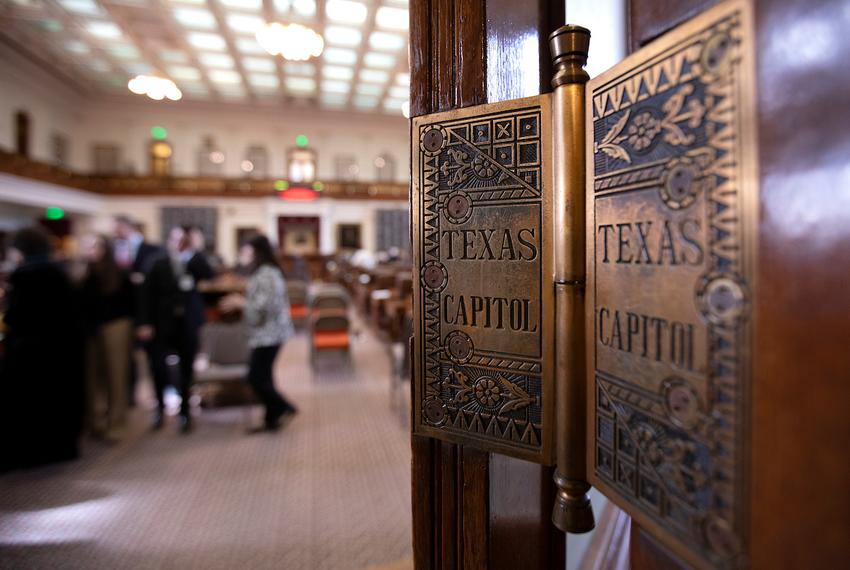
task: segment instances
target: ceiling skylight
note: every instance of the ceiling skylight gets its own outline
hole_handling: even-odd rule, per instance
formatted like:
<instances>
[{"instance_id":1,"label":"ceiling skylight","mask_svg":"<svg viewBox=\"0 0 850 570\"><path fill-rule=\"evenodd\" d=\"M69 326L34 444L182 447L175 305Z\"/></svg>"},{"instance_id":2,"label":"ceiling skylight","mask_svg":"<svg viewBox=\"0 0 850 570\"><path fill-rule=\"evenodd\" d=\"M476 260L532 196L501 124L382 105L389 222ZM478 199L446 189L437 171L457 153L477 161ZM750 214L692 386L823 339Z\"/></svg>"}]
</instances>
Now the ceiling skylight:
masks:
<instances>
[{"instance_id":1,"label":"ceiling skylight","mask_svg":"<svg viewBox=\"0 0 850 570\"><path fill-rule=\"evenodd\" d=\"M265 20L258 16L243 14L229 14L226 19L228 25L234 32L253 35L261 28L265 25Z\"/></svg>"},{"instance_id":2,"label":"ceiling skylight","mask_svg":"<svg viewBox=\"0 0 850 570\"><path fill-rule=\"evenodd\" d=\"M386 29L407 30L409 25L409 15L408 10L383 6L377 9L375 19L377 26Z\"/></svg>"},{"instance_id":3,"label":"ceiling skylight","mask_svg":"<svg viewBox=\"0 0 850 570\"><path fill-rule=\"evenodd\" d=\"M407 65L409 1L403 0L8 0L3 16L10 25L20 26L29 34L25 48L36 54L50 54L58 66L79 71L79 83L72 77L68 81L91 86L95 93L127 88L129 80L140 75L171 81L190 98L245 102L248 96L267 105L284 105L296 98L300 109L314 105L399 115L402 103L409 101L410 76ZM263 34L275 25L289 27L286 33ZM322 42L322 49L300 48ZM311 43L303 39L312 33Z\"/></svg>"},{"instance_id":4,"label":"ceiling skylight","mask_svg":"<svg viewBox=\"0 0 850 570\"><path fill-rule=\"evenodd\" d=\"M287 62L284 67L287 74L303 76L311 76L315 75L315 69L314 65L307 63L291 62Z\"/></svg>"},{"instance_id":5,"label":"ceiling skylight","mask_svg":"<svg viewBox=\"0 0 850 570\"><path fill-rule=\"evenodd\" d=\"M189 44L194 47L200 49L216 51L224 51L226 48L225 40L220 36L216 34L193 32L186 35L186 39Z\"/></svg>"},{"instance_id":6,"label":"ceiling skylight","mask_svg":"<svg viewBox=\"0 0 850 570\"><path fill-rule=\"evenodd\" d=\"M210 80L219 84L237 84L241 83L241 76L238 72L229 70L211 70L208 74Z\"/></svg>"},{"instance_id":7,"label":"ceiling skylight","mask_svg":"<svg viewBox=\"0 0 850 570\"><path fill-rule=\"evenodd\" d=\"M408 98L410 95L410 91L409 87L396 86L389 89L388 94L390 97L401 98Z\"/></svg>"},{"instance_id":8,"label":"ceiling skylight","mask_svg":"<svg viewBox=\"0 0 850 570\"><path fill-rule=\"evenodd\" d=\"M323 67L322 72L323 76L330 79L348 80L353 79L354 71L351 67L333 66L327 65Z\"/></svg>"},{"instance_id":9,"label":"ceiling skylight","mask_svg":"<svg viewBox=\"0 0 850 570\"><path fill-rule=\"evenodd\" d=\"M81 41L77 40L72 40L65 43L65 49L70 52L75 54L82 55L90 53L91 49L86 44Z\"/></svg>"},{"instance_id":10,"label":"ceiling skylight","mask_svg":"<svg viewBox=\"0 0 850 570\"><path fill-rule=\"evenodd\" d=\"M385 83L389 77L389 73L385 71L374 70L370 69L363 69L360 73L360 80L365 82L378 83Z\"/></svg>"},{"instance_id":11,"label":"ceiling skylight","mask_svg":"<svg viewBox=\"0 0 850 570\"><path fill-rule=\"evenodd\" d=\"M315 0L292 0L291 4L293 12L301 16L308 17L316 16L316 4Z\"/></svg>"},{"instance_id":12,"label":"ceiling skylight","mask_svg":"<svg viewBox=\"0 0 850 570\"><path fill-rule=\"evenodd\" d=\"M346 82L340 81L334 81L326 80L322 82L321 87L322 91L328 93L349 93L351 88L351 84Z\"/></svg>"},{"instance_id":13,"label":"ceiling skylight","mask_svg":"<svg viewBox=\"0 0 850 570\"><path fill-rule=\"evenodd\" d=\"M110 40L114 40L122 38L123 34L120 28L111 22L103 21L90 21L85 24L85 29L93 36L101 39Z\"/></svg>"},{"instance_id":14,"label":"ceiling skylight","mask_svg":"<svg viewBox=\"0 0 850 570\"><path fill-rule=\"evenodd\" d=\"M277 88L280 83L278 77L272 74L253 73L248 75L248 80L251 85L255 87L268 88Z\"/></svg>"},{"instance_id":15,"label":"ceiling skylight","mask_svg":"<svg viewBox=\"0 0 850 570\"><path fill-rule=\"evenodd\" d=\"M265 54L267 53L261 45L257 42L255 38L237 38L235 41L237 50L245 54Z\"/></svg>"},{"instance_id":16,"label":"ceiling skylight","mask_svg":"<svg viewBox=\"0 0 850 570\"><path fill-rule=\"evenodd\" d=\"M379 100L377 97L373 97L359 95L354 97L353 102L356 107L369 109L377 107Z\"/></svg>"},{"instance_id":17,"label":"ceiling skylight","mask_svg":"<svg viewBox=\"0 0 850 570\"><path fill-rule=\"evenodd\" d=\"M394 67L396 61L395 57L382 53L370 52L364 55L363 60L364 65L374 68L389 69Z\"/></svg>"},{"instance_id":18,"label":"ceiling skylight","mask_svg":"<svg viewBox=\"0 0 850 570\"><path fill-rule=\"evenodd\" d=\"M372 84L364 84L357 85L356 93L364 95L370 95L377 96L383 94L383 89L380 85Z\"/></svg>"},{"instance_id":19,"label":"ceiling skylight","mask_svg":"<svg viewBox=\"0 0 850 570\"><path fill-rule=\"evenodd\" d=\"M330 20L335 22L357 24L362 24L366 19L368 11L367 6L362 3L349 0L328 0L326 4L326 17Z\"/></svg>"},{"instance_id":20,"label":"ceiling skylight","mask_svg":"<svg viewBox=\"0 0 850 570\"><path fill-rule=\"evenodd\" d=\"M154 69L149 64L145 63L136 62L124 65L124 69L131 75L154 74Z\"/></svg>"},{"instance_id":21,"label":"ceiling skylight","mask_svg":"<svg viewBox=\"0 0 850 570\"><path fill-rule=\"evenodd\" d=\"M217 24L215 16L208 10L200 8L190 7L180 7L173 10L174 19L183 26L190 29L209 30L216 30Z\"/></svg>"},{"instance_id":22,"label":"ceiling skylight","mask_svg":"<svg viewBox=\"0 0 850 570\"><path fill-rule=\"evenodd\" d=\"M234 66L234 60L229 55L223 54L205 54L207 53L199 55L198 59L202 65L210 68L227 69L232 69Z\"/></svg>"},{"instance_id":23,"label":"ceiling skylight","mask_svg":"<svg viewBox=\"0 0 850 570\"><path fill-rule=\"evenodd\" d=\"M275 69L275 61L268 58L250 57L242 58L242 65L245 70L259 72L273 72Z\"/></svg>"},{"instance_id":24,"label":"ceiling skylight","mask_svg":"<svg viewBox=\"0 0 850 570\"><path fill-rule=\"evenodd\" d=\"M370 35L369 44L372 49L380 50L397 51L403 48L406 44L405 38L399 35L383 32L374 32Z\"/></svg>"},{"instance_id":25,"label":"ceiling skylight","mask_svg":"<svg viewBox=\"0 0 850 570\"><path fill-rule=\"evenodd\" d=\"M106 50L114 57L124 60L131 60L138 59L140 54L134 46L127 44L121 44L117 45L111 46Z\"/></svg>"},{"instance_id":26,"label":"ceiling skylight","mask_svg":"<svg viewBox=\"0 0 850 570\"><path fill-rule=\"evenodd\" d=\"M188 62L188 58L185 52L180 51L176 50L170 50L166 49L159 52L159 58L163 61L167 63L177 63L179 64Z\"/></svg>"},{"instance_id":27,"label":"ceiling skylight","mask_svg":"<svg viewBox=\"0 0 850 570\"><path fill-rule=\"evenodd\" d=\"M311 92L315 90L316 86L315 80L311 78L297 77L287 77L285 80L285 85L290 91L305 92Z\"/></svg>"},{"instance_id":28,"label":"ceiling skylight","mask_svg":"<svg viewBox=\"0 0 850 570\"><path fill-rule=\"evenodd\" d=\"M324 36L326 43L332 45L348 47L355 47L361 45L362 35L359 29L341 26L326 26Z\"/></svg>"},{"instance_id":29,"label":"ceiling skylight","mask_svg":"<svg viewBox=\"0 0 850 570\"><path fill-rule=\"evenodd\" d=\"M92 0L59 0L59 4L68 11L78 14L90 16L99 16L103 14L103 10Z\"/></svg>"},{"instance_id":30,"label":"ceiling skylight","mask_svg":"<svg viewBox=\"0 0 850 570\"><path fill-rule=\"evenodd\" d=\"M320 100L324 105L334 107L341 107L346 105L348 100L348 96L343 94L329 93L325 92L321 94Z\"/></svg>"},{"instance_id":31,"label":"ceiling skylight","mask_svg":"<svg viewBox=\"0 0 850 570\"><path fill-rule=\"evenodd\" d=\"M396 99L392 98L388 98L384 100L383 107L387 110L395 112L400 112L403 105L408 99L400 98Z\"/></svg>"},{"instance_id":32,"label":"ceiling skylight","mask_svg":"<svg viewBox=\"0 0 850 570\"><path fill-rule=\"evenodd\" d=\"M259 10L262 8L263 0L217 0L223 5L232 8L243 10Z\"/></svg>"},{"instance_id":33,"label":"ceiling skylight","mask_svg":"<svg viewBox=\"0 0 850 570\"><path fill-rule=\"evenodd\" d=\"M357 53L351 49L333 48L328 47L324 51L324 58L327 63L354 65L357 60Z\"/></svg>"},{"instance_id":34,"label":"ceiling skylight","mask_svg":"<svg viewBox=\"0 0 850 570\"><path fill-rule=\"evenodd\" d=\"M201 74L199 70L193 67L187 66L172 66L167 69L169 75L172 79L190 81L199 81L201 78Z\"/></svg>"}]
</instances>

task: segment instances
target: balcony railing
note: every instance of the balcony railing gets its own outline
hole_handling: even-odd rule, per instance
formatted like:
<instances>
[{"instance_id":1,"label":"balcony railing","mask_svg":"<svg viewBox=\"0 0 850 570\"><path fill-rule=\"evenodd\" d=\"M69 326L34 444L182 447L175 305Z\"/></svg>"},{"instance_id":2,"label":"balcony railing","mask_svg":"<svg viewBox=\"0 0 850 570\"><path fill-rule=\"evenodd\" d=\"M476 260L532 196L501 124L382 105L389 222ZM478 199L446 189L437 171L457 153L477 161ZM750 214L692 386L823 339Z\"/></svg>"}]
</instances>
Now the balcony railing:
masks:
<instances>
[{"instance_id":1,"label":"balcony railing","mask_svg":"<svg viewBox=\"0 0 850 570\"><path fill-rule=\"evenodd\" d=\"M166 177L115 175L87 175L75 173L64 168L30 159L21 155L0 151L0 171L5 173L109 196L144 196L253 197L260 198L278 196L285 185L279 179L265 179L206 177ZM316 197L339 199L395 200L408 200L408 185L401 183L323 181L315 187L322 189L316 192Z\"/></svg>"}]
</instances>

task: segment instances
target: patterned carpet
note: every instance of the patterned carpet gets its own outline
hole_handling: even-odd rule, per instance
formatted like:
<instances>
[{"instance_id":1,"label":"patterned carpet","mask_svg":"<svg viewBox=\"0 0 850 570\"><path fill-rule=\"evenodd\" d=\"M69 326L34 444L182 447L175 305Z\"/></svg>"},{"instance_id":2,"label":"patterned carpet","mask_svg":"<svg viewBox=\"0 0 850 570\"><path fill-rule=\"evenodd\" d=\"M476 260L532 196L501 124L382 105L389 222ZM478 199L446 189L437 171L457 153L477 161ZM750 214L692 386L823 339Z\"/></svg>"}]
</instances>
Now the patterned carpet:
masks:
<instances>
[{"instance_id":1,"label":"patterned carpet","mask_svg":"<svg viewBox=\"0 0 850 570\"><path fill-rule=\"evenodd\" d=\"M243 409L204 410L197 418L195 433L179 436L173 419L161 433L147 433L147 411L135 410L132 435L118 445L87 443L82 461L0 476L0 568L161 569L165 568L322 570L412 568L410 530L409 434L399 411L390 407L389 361L385 347L365 331L356 338L353 350L354 373L333 373L328 367L315 379L307 366L307 344L303 334L291 342L277 362L278 385L300 409L300 414L278 434L245 435L246 419Z\"/></svg>"}]
</instances>

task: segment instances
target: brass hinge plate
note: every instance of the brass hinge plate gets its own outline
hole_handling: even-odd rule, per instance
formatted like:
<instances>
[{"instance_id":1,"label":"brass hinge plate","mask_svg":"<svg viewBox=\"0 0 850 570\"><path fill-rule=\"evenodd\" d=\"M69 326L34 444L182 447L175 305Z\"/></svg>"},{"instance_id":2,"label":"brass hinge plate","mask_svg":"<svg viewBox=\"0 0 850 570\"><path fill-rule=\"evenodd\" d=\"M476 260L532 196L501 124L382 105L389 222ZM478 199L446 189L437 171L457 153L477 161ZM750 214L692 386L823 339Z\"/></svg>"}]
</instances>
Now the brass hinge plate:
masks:
<instances>
[{"instance_id":1,"label":"brass hinge plate","mask_svg":"<svg viewBox=\"0 0 850 570\"><path fill-rule=\"evenodd\" d=\"M552 198L550 97L540 96L424 116L413 120L413 185L412 214L415 279L414 292L414 432L452 441L475 444L485 449L543 463L552 462L553 391L552 387L553 313L551 202Z\"/></svg>"}]
</instances>

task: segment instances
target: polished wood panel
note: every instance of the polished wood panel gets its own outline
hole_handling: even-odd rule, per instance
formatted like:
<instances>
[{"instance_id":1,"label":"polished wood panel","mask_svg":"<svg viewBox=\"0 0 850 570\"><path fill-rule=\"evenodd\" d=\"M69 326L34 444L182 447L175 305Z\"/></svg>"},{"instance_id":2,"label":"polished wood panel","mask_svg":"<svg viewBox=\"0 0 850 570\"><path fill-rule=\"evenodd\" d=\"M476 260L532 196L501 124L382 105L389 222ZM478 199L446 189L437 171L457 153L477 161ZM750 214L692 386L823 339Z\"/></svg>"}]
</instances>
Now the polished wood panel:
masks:
<instances>
[{"instance_id":1,"label":"polished wood panel","mask_svg":"<svg viewBox=\"0 0 850 570\"><path fill-rule=\"evenodd\" d=\"M552 72L551 57L546 43L548 34L564 24L564 2L540 0L519 3L514 0L487 0L487 41L486 46L487 68L487 102L502 101L550 92Z\"/></svg>"},{"instance_id":2,"label":"polished wood panel","mask_svg":"<svg viewBox=\"0 0 850 570\"><path fill-rule=\"evenodd\" d=\"M678 25L695 16L718 2L718 0L628 0L627 5L627 15L628 37L630 51L634 51Z\"/></svg>"},{"instance_id":3,"label":"polished wood panel","mask_svg":"<svg viewBox=\"0 0 850 570\"><path fill-rule=\"evenodd\" d=\"M753 391L751 520L752 568L845 568L850 558L850 390L850 360L847 345L850 338L850 289L846 286L850 261L850 112L850 74L845 72L850 55L850 36L847 32L848 5L844 0L760 0L756 2L758 123L760 154L759 296L756 302L756 366Z\"/></svg>"},{"instance_id":4,"label":"polished wood panel","mask_svg":"<svg viewBox=\"0 0 850 570\"><path fill-rule=\"evenodd\" d=\"M630 565L633 570L647 569L670 570L687 570L693 568L677 557L653 537L638 525L632 524L630 544Z\"/></svg>"},{"instance_id":5,"label":"polished wood panel","mask_svg":"<svg viewBox=\"0 0 850 570\"><path fill-rule=\"evenodd\" d=\"M549 519L556 491L552 478L552 469L510 457L493 454L490 463L489 523L490 527L489 568L494 570L533 569L564 569L566 551L564 543L565 535L554 526Z\"/></svg>"},{"instance_id":6,"label":"polished wood panel","mask_svg":"<svg viewBox=\"0 0 850 570\"><path fill-rule=\"evenodd\" d=\"M413 435L413 533L415 565L417 569L472 569L563 568L564 540L548 520L554 496L550 469L520 461L494 456L470 446L460 446ZM563 22L540 29L541 14L563 14L563 2L541 2L532 7L515 3L478 0L413 0L410 4L411 115L415 116L492 101L487 86L510 98L508 85L517 85L528 70L514 44L506 51L497 72L491 68L492 61L484 51L498 31L492 25L497 22L505 30L514 21L534 21L526 31L526 41L536 42L536 58L548 61L547 34ZM535 482L533 496L516 496L511 494L517 487L526 486L529 478ZM534 69L533 86L540 88L539 69Z\"/></svg>"}]
</instances>

